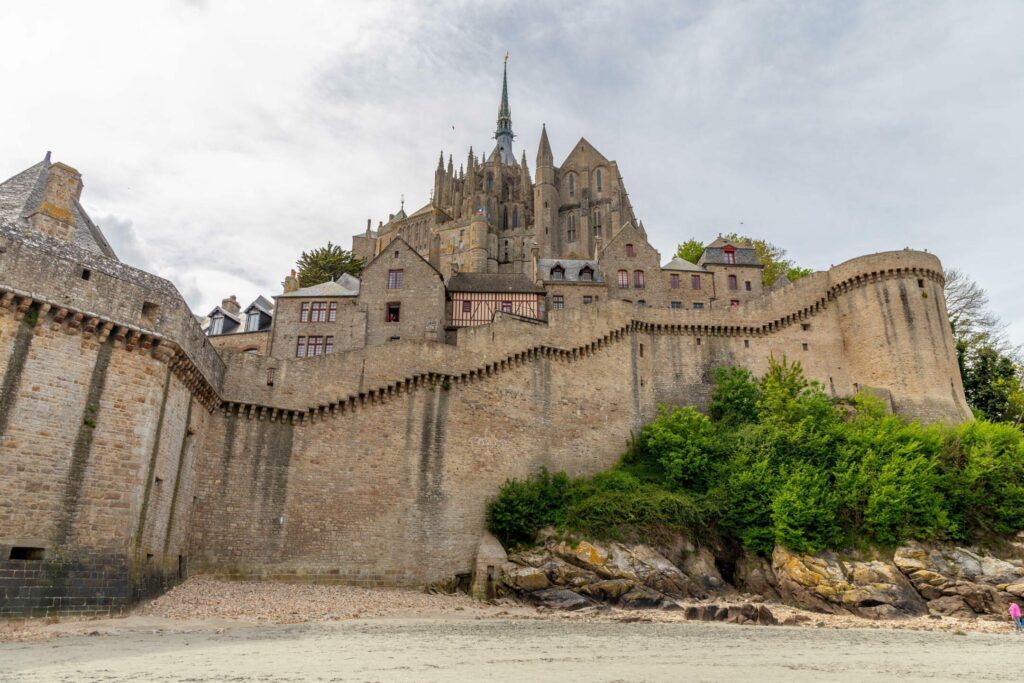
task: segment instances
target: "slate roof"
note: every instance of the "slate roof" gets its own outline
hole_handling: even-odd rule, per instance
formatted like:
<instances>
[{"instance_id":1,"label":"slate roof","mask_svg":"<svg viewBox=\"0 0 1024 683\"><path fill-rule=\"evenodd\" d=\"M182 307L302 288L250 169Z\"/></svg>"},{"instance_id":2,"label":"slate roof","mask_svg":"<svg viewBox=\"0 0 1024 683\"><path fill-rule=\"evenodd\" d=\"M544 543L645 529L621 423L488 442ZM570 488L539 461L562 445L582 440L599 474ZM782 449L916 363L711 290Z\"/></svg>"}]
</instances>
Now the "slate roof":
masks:
<instances>
[{"instance_id":1,"label":"slate roof","mask_svg":"<svg viewBox=\"0 0 1024 683\"><path fill-rule=\"evenodd\" d=\"M701 266L707 263L718 265L734 265L764 267L758 257L751 241L747 240L732 241L719 237L706 247L697 264ZM726 260L724 254L724 247L731 245L735 248L735 263L729 264Z\"/></svg>"},{"instance_id":2,"label":"slate roof","mask_svg":"<svg viewBox=\"0 0 1024 683\"><path fill-rule=\"evenodd\" d=\"M44 193L51 163L49 152L43 160L0 184L0 223L23 233L30 231L28 217L39 207ZM111 258L116 259L116 255L98 227L93 223L79 202L75 201L73 208L74 230L71 241L75 245L92 252Z\"/></svg>"},{"instance_id":3,"label":"slate roof","mask_svg":"<svg viewBox=\"0 0 1024 683\"><path fill-rule=\"evenodd\" d=\"M566 282L591 282L591 280L580 280L580 271L585 267L589 267L593 274L593 282L602 283L604 279L598 267L597 261L591 260L557 259L538 259L538 277L543 281ZM550 273L557 266L561 266L564 270L564 277L560 280L552 280Z\"/></svg>"},{"instance_id":4,"label":"slate roof","mask_svg":"<svg viewBox=\"0 0 1024 683\"><path fill-rule=\"evenodd\" d=\"M705 269L687 260L680 257L675 257L667 264L661 267L663 270L696 272L707 272Z\"/></svg>"},{"instance_id":5,"label":"slate roof","mask_svg":"<svg viewBox=\"0 0 1024 683\"><path fill-rule=\"evenodd\" d=\"M344 284L339 281L329 281L315 285L298 289L294 291L277 295L275 298L314 297L350 297L358 295L359 291L359 283L358 279L352 278L355 282L354 288L348 281Z\"/></svg>"},{"instance_id":6,"label":"slate roof","mask_svg":"<svg viewBox=\"0 0 1024 683\"><path fill-rule=\"evenodd\" d=\"M449 292L498 293L533 293L544 294L545 290L532 282L524 274L480 273L459 272L449 278L448 287Z\"/></svg>"},{"instance_id":7,"label":"slate roof","mask_svg":"<svg viewBox=\"0 0 1024 683\"><path fill-rule=\"evenodd\" d=\"M254 307L268 315L273 315L273 303L261 295L260 295L243 310L247 312Z\"/></svg>"}]
</instances>

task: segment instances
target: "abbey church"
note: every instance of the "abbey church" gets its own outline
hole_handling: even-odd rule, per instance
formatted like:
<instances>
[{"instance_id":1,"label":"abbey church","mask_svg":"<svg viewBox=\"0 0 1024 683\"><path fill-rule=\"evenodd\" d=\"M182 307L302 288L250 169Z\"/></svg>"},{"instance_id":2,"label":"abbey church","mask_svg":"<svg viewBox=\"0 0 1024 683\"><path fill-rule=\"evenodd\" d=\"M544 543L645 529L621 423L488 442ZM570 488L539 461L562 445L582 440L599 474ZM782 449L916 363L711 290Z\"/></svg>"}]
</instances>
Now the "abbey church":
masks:
<instances>
[{"instance_id":1,"label":"abbey church","mask_svg":"<svg viewBox=\"0 0 1024 683\"><path fill-rule=\"evenodd\" d=\"M617 463L634 434L665 405L707 406L716 367L739 366L763 375L771 357L793 359L837 401L869 391L894 413L924 421L970 420L943 294L943 266L934 254L904 248L858 256L794 281L762 286L761 267L752 244L714 238L695 264L676 257L663 262L637 219L616 165L581 137L558 166L543 128L532 177L524 152L516 158L506 72L493 150L479 158L470 150L464 168L440 157L430 203L409 215L399 213L354 237L354 251L366 261L361 274L303 287L291 273L281 290L244 303L229 295L210 311L193 311L172 282L121 262L80 201L85 186L77 169L46 157L0 184L0 616L118 613L192 575L365 585L420 586L455 576L487 575L477 561L488 501L506 480L546 469L588 476Z\"/></svg>"}]
</instances>

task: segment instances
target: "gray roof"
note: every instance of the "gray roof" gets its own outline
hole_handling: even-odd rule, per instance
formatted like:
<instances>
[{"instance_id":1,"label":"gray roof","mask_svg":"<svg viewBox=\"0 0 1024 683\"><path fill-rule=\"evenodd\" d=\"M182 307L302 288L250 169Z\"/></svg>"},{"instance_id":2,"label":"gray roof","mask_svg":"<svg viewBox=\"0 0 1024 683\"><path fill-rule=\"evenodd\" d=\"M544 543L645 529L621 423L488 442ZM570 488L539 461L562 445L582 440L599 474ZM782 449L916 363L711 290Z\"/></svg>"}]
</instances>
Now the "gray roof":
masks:
<instances>
[{"instance_id":1,"label":"gray roof","mask_svg":"<svg viewBox=\"0 0 1024 683\"><path fill-rule=\"evenodd\" d=\"M219 314L232 320L237 323L241 322L241 314L232 313L220 306L216 306L206 317L211 319L219 313Z\"/></svg>"},{"instance_id":2,"label":"gray roof","mask_svg":"<svg viewBox=\"0 0 1024 683\"><path fill-rule=\"evenodd\" d=\"M706 247L697 264L702 266L707 263L718 265L762 266L762 265L750 240L732 241L719 237ZM728 264L724 255L724 249L727 245L735 248L735 264Z\"/></svg>"},{"instance_id":3,"label":"gray roof","mask_svg":"<svg viewBox=\"0 0 1024 683\"><path fill-rule=\"evenodd\" d=\"M275 297L276 298L307 297L348 297L357 296L359 292L359 280L354 278L355 286L347 281L343 284L340 277L338 281L329 281L315 285L298 289L291 292L286 292Z\"/></svg>"},{"instance_id":4,"label":"gray roof","mask_svg":"<svg viewBox=\"0 0 1024 683\"><path fill-rule=\"evenodd\" d=\"M687 260L680 257L675 257L667 264L662 266L662 270L700 272L707 272L705 269Z\"/></svg>"},{"instance_id":5,"label":"gray roof","mask_svg":"<svg viewBox=\"0 0 1024 683\"><path fill-rule=\"evenodd\" d=\"M484 273L459 272L449 278L448 287L449 292L505 293L533 293L544 294L545 290L532 282L524 274Z\"/></svg>"},{"instance_id":6,"label":"gray roof","mask_svg":"<svg viewBox=\"0 0 1024 683\"><path fill-rule=\"evenodd\" d=\"M538 259L538 276L542 281L590 282L580 279L580 271L588 266L592 272L593 282L603 282L604 280L598 267L597 261L591 260L559 259ZM550 273L552 269L559 266L565 271L562 280L552 280Z\"/></svg>"},{"instance_id":7,"label":"gray roof","mask_svg":"<svg viewBox=\"0 0 1024 683\"><path fill-rule=\"evenodd\" d=\"M260 295L243 310L247 312L254 307L268 315L273 315L273 303L261 295Z\"/></svg>"},{"instance_id":8,"label":"gray roof","mask_svg":"<svg viewBox=\"0 0 1024 683\"><path fill-rule=\"evenodd\" d=\"M50 168L50 153L43 160L0 184L0 223L23 233L30 231L28 217L37 210L42 201ZM93 223L79 202L75 201L73 207L74 232L71 239L73 244L87 250L114 259L118 258L98 227Z\"/></svg>"}]
</instances>

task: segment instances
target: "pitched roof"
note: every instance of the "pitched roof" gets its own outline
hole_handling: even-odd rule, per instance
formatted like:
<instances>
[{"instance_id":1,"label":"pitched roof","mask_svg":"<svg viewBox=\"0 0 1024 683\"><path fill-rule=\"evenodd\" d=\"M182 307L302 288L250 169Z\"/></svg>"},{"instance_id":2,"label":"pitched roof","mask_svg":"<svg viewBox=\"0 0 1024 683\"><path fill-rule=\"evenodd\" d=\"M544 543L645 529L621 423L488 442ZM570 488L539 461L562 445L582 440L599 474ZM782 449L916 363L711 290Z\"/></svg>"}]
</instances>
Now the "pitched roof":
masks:
<instances>
[{"instance_id":1,"label":"pitched roof","mask_svg":"<svg viewBox=\"0 0 1024 683\"><path fill-rule=\"evenodd\" d=\"M535 293L544 294L545 290L532 282L524 274L459 272L455 274L449 279L448 288L450 292L505 293Z\"/></svg>"},{"instance_id":2,"label":"pitched roof","mask_svg":"<svg viewBox=\"0 0 1024 683\"><path fill-rule=\"evenodd\" d=\"M246 312L255 307L268 315L273 315L273 303L260 294L256 299L247 306L244 310Z\"/></svg>"},{"instance_id":3,"label":"pitched roof","mask_svg":"<svg viewBox=\"0 0 1024 683\"><path fill-rule=\"evenodd\" d=\"M555 281L578 282L604 282L603 277L598 267L597 261L589 260L565 259L538 259L538 275L541 280L552 281L551 270L558 266L562 267L564 274L562 279ZM592 280L580 280L580 271L588 267L592 272Z\"/></svg>"},{"instance_id":4,"label":"pitched roof","mask_svg":"<svg viewBox=\"0 0 1024 683\"><path fill-rule=\"evenodd\" d=\"M687 260L680 257L675 257L668 263L661 267L664 270L683 271L706 272L705 269Z\"/></svg>"},{"instance_id":5,"label":"pitched roof","mask_svg":"<svg viewBox=\"0 0 1024 683\"><path fill-rule=\"evenodd\" d=\"M28 216L37 210L42 201L51 164L49 152L44 159L0 184L0 223L20 231L29 230ZM77 199L72 206L73 224L74 230L70 240L77 246L113 259L117 258L101 231L91 220Z\"/></svg>"},{"instance_id":6,"label":"pitched roof","mask_svg":"<svg viewBox=\"0 0 1024 683\"><path fill-rule=\"evenodd\" d=\"M352 288L335 281L329 281L315 285L300 288L291 292L287 292L278 295L274 298L313 297L349 297L358 295L359 289L357 286L354 290Z\"/></svg>"}]
</instances>

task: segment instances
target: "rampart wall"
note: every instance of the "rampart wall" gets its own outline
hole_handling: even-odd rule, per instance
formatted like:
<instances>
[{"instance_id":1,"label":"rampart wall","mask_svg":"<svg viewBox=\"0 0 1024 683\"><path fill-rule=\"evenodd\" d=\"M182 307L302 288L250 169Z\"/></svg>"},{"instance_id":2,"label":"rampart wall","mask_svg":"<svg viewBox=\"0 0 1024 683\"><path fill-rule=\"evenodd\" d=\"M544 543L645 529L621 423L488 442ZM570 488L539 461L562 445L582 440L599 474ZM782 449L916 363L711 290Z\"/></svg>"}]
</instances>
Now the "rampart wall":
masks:
<instances>
[{"instance_id":1,"label":"rampart wall","mask_svg":"<svg viewBox=\"0 0 1024 683\"><path fill-rule=\"evenodd\" d=\"M837 396L868 386L888 393L897 412L919 419L969 420L946 318L939 261L927 253L900 251L858 258L791 284L735 309L687 310L640 308L619 301L550 313L547 326L500 315L493 324L459 331L458 345L409 340L306 359L283 360L245 354L216 355L170 283L71 247L8 240L0 244L0 549L45 548L45 560L0 559L0 610L11 614L121 609L131 598L159 590L187 572L413 586L468 569L484 522L484 507L503 481L544 467L589 474L615 463L633 430L655 414L659 403L705 404L713 367L738 363L760 374L771 355L793 358Z\"/></svg>"}]
</instances>

